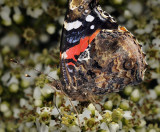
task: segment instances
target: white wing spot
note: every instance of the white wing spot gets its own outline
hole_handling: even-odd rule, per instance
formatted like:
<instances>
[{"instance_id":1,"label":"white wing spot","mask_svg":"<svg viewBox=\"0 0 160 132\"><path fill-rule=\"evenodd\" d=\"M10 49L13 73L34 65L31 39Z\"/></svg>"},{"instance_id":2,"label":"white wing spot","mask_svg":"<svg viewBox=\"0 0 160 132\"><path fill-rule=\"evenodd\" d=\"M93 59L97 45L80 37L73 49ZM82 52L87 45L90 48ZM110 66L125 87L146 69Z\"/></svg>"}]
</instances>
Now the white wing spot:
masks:
<instances>
[{"instance_id":1,"label":"white wing spot","mask_svg":"<svg viewBox=\"0 0 160 132\"><path fill-rule=\"evenodd\" d=\"M85 10L85 13L88 13L89 11L90 10Z\"/></svg>"},{"instance_id":2,"label":"white wing spot","mask_svg":"<svg viewBox=\"0 0 160 132\"><path fill-rule=\"evenodd\" d=\"M69 72L73 73L73 69L67 68Z\"/></svg>"},{"instance_id":3,"label":"white wing spot","mask_svg":"<svg viewBox=\"0 0 160 132\"><path fill-rule=\"evenodd\" d=\"M68 31L72 30L73 29L78 29L81 25L82 27L82 22L81 22L77 20L76 21L69 23L68 24L65 20L64 24L64 28Z\"/></svg>"},{"instance_id":4,"label":"white wing spot","mask_svg":"<svg viewBox=\"0 0 160 132\"><path fill-rule=\"evenodd\" d=\"M64 52L61 57L61 58L66 59L68 57L66 53L67 52Z\"/></svg>"},{"instance_id":5,"label":"white wing spot","mask_svg":"<svg viewBox=\"0 0 160 132\"><path fill-rule=\"evenodd\" d=\"M90 29L94 29L95 27L96 26L92 25L91 24Z\"/></svg>"},{"instance_id":6,"label":"white wing spot","mask_svg":"<svg viewBox=\"0 0 160 132\"><path fill-rule=\"evenodd\" d=\"M79 56L78 61L84 61L82 60L88 61L90 58L90 54L89 49L85 49L85 51Z\"/></svg>"},{"instance_id":7,"label":"white wing spot","mask_svg":"<svg viewBox=\"0 0 160 132\"><path fill-rule=\"evenodd\" d=\"M92 22L94 19L94 17L90 15L89 14L86 18L87 23L88 22Z\"/></svg>"}]
</instances>

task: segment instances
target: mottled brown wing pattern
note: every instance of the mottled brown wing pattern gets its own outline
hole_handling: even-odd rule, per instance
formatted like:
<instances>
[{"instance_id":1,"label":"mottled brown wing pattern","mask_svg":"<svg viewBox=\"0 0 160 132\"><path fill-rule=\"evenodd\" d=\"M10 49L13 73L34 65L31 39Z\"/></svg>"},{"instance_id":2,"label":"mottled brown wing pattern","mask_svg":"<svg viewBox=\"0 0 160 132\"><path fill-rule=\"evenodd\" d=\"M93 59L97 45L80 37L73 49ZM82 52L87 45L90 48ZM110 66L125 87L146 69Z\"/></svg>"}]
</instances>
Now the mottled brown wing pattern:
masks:
<instances>
[{"instance_id":1,"label":"mottled brown wing pattern","mask_svg":"<svg viewBox=\"0 0 160 132\"><path fill-rule=\"evenodd\" d=\"M143 78L146 65L145 56L143 52L139 43L132 34L123 27L119 26L112 16L102 10L98 4L98 0L69 0L68 10L66 16L62 36L61 46L60 50L61 58L61 69L62 77L58 89L60 89L67 95L74 100L87 101L96 96L100 96L112 92L117 92L121 90L128 85L135 85L141 82Z\"/></svg>"},{"instance_id":2,"label":"mottled brown wing pattern","mask_svg":"<svg viewBox=\"0 0 160 132\"><path fill-rule=\"evenodd\" d=\"M143 78L146 64L144 57L145 56L141 49L141 47L138 42L133 35L129 32L125 30L121 30L120 28L117 30L102 30L95 38L90 47L88 47L88 53L90 54L90 58L86 62L85 57L85 55L81 56L84 60L79 61L76 63L75 74L74 76L76 85L75 89L65 89L65 93L70 97L74 99L79 99L77 100L84 101L89 100L91 96L103 95L107 93L113 92L117 92L123 89L125 86L130 85L135 85L141 82Z\"/></svg>"}]
</instances>

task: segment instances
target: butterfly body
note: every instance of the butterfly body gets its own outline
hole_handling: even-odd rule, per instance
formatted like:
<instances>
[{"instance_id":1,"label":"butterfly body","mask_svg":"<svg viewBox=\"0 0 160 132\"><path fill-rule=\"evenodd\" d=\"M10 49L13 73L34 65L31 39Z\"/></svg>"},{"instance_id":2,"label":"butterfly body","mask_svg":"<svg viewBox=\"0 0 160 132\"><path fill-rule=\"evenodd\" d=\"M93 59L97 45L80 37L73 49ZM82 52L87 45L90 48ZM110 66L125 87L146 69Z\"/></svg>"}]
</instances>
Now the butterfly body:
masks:
<instances>
[{"instance_id":1,"label":"butterfly body","mask_svg":"<svg viewBox=\"0 0 160 132\"><path fill-rule=\"evenodd\" d=\"M123 88L128 85L133 85L137 84L141 82L144 74L145 66L145 62L144 55L138 42L132 34L123 27L119 26L115 20L107 13L103 12L101 8L97 4L97 0L69 0L68 10L65 18L63 30L60 51L62 80L61 78L61 86L64 93L74 100L85 101L98 95L103 95L107 93L113 92L117 92Z\"/></svg>"}]
</instances>

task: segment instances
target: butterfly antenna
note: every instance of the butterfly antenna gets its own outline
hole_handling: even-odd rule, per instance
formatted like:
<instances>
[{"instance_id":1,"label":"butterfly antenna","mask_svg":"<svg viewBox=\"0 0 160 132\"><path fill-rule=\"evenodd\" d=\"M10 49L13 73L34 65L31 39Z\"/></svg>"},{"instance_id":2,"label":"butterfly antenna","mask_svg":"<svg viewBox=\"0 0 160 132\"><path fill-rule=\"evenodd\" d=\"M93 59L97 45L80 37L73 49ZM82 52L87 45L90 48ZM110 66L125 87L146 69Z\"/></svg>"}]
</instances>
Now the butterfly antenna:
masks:
<instances>
[{"instance_id":1,"label":"butterfly antenna","mask_svg":"<svg viewBox=\"0 0 160 132\"><path fill-rule=\"evenodd\" d=\"M19 65L23 67L28 69L32 69L40 74L42 74L50 78L55 81L56 81L56 80L47 74L44 73L32 67L27 66L19 62L18 60L14 59L10 59L10 61ZM60 116L62 117L62 116L57 106L56 105L56 92L55 93L54 99L55 97L54 101L55 100L54 104ZM29 74L25 74L26 77L31 77ZM52 88L53 86L49 84ZM55 89L54 87L55 91L56 91L56 87Z\"/></svg>"},{"instance_id":2,"label":"butterfly antenna","mask_svg":"<svg viewBox=\"0 0 160 132\"><path fill-rule=\"evenodd\" d=\"M40 71L35 68L28 66L25 65L21 63L17 60L15 59L10 59L10 61L19 65L24 68L28 69L32 69L37 72L37 73L42 74L46 76L52 80L57 81L55 79L47 74L45 74L45 73ZM28 74L25 74L26 77L32 77Z\"/></svg>"}]
</instances>

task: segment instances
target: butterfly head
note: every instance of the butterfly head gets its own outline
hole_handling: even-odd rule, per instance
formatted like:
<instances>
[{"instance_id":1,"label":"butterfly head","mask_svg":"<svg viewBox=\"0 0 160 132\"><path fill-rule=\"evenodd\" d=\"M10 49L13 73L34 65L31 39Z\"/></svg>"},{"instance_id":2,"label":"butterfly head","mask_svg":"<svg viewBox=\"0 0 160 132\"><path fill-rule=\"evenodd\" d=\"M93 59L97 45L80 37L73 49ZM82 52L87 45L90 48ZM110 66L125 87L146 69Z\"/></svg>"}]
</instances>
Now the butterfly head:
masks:
<instances>
[{"instance_id":1,"label":"butterfly head","mask_svg":"<svg viewBox=\"0 0 160 132\"><path fill-rule=\"evenodd\" d=\"M83 16L85 16L91 12L92 8L96 7L98 1L96 0L69 0L68 10L67 14L67 18L70 18L71 22L72 21L76 20L82 17Z\"/></svg>"},{"instance_id":2,"label":"butterfly head","mask_svg":"<svg viewBox=\"0 0 160 132\"><path fill-rule=\"evenodd\" d=\"M77 8L82 9L85 7L89 6L93 8L95 7L99 0L69 0L69 9L73 11L74 10L79 9Z\"/></svg>"}]
</instances>

